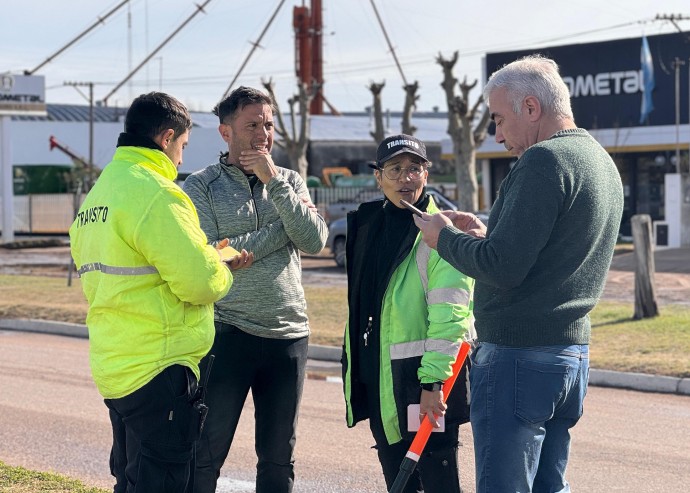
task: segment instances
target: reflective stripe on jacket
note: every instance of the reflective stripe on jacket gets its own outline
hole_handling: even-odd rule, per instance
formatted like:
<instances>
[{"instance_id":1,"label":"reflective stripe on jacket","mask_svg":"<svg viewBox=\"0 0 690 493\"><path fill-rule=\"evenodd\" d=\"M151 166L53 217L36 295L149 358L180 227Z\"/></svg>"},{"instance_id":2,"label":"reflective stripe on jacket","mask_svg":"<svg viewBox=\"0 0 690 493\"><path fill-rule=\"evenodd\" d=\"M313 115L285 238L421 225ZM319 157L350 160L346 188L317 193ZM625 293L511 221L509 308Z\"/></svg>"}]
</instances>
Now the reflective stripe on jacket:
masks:
<instances>
[{"instance_id":1,"label":"reflective stripe on jacket","mask_svg":"<svg viewBox=\"0 0 690 493\"><path fill-rule=\"evenodd\" d=\"M474 280L454 269L433 250L426 246L418 233L411 251L394 270L383 299L380 324L379 388L381 417L388 442L392 444L401 440L403 431L407 429L407 405L419 402L421 390L418 384L446 380L452 373L451 368L463 338L470 331L471 323L472 295ZM352 364L353 353L360 346L352 339L359 332L350 327L354 320L349 320L346 328L343 366L347 421L349 427L368 417L362 402L365 398L361 386L357 385L356 365ZM439 211L431 200L426 212L434 213ZM450 403L446 422L453 416ZM457 416L456 421L465 421L467 417Z\"/></svg>"},{"instance_id":2,"label":"reflective stripe on jacket","mask_svg":"<svg viewBox=\"0 0 690 493\"><path fill-rule=\"evenodd\" d=\"M211 347L214 336L212 303L226 294L232 282L232 276L213 247L208 245L191 200L173 181L177 173L175 166L162 151L126 146L119 148L84 201L70 229L71 250L89 306L86 322L89 330L91 367L95 383L104 398L121 398L140 388L167 367L176 364L188 366L199 376L198 363Z\"/></svg>"}]
</instances>

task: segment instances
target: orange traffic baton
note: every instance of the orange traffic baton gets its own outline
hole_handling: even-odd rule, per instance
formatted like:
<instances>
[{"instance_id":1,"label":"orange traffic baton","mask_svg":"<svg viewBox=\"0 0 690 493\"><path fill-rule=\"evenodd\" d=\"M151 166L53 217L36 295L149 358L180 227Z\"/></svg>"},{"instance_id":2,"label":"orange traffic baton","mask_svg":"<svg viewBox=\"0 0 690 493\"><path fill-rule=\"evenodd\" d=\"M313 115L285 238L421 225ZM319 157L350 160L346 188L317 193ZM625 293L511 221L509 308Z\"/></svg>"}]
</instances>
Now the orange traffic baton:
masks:
<instances>
[{"instance_id":1,"label":"orange traffic baton","mask_svg":"<svg viewBox=\"0 0 690 493\"><path fill-rule=\"evenodd\" d=\"M425 415L409 449L401 464L399 472L395 480L389 493L401 493L405 487L411 475L414 471L418 463L432 431L433 426L430 421L428 415ZM443 387L444 400L446 401L452 389L470 350L470 344L464 341L461 345L455 362L452 367L452 375L444 382Z\"/></svg>"}]
</instances>

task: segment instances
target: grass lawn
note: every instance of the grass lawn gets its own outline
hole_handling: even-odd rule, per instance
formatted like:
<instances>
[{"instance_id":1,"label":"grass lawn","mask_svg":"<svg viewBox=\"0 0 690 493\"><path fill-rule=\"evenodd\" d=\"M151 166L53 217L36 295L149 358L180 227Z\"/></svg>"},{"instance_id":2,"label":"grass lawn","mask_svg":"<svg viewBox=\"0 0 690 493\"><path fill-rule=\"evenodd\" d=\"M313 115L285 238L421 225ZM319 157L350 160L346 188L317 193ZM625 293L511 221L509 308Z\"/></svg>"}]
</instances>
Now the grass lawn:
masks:
<instances>
[{"instance_id":1,"label":"grass lawn","mask_svg":"<svg viewBox=\"0 0 690 493\"><path fill-rule=\"evenodd\" d=\"M632 303L601 302L592 313L592 327L591 366L595 368L683 377L690 377L690 307L682 305L666 305L660 307L661 316L637 321L631 319L634 309ZM87 307L77 277L73 281L73 287L67 287L65 278L0 275L0 318L29 318L80 323L84 323ZM346 286L305 286L312 332L311 343L340 347L347 313L346 298Z\"/></svg>"},{"instance_id":2,"label":"grass lawn","mask_svg":"<svg viewBox=\"0 0 690 493\"><path fill-rule=\"evenodd\" d=\"M31 471L20 467L12 467L7 465L0 461L0 492L15 493L36 493L40 492L61 493L107 493L108 490L98 488L86 487L79 481L70 479L56 474Z\"/></svg>"},{"instance_id":3,"label":"grass lawn","mask_svg":"<svg viewBox=\"0 0 690 493\"><path fill-rule=\"evenodd\" d=\"M592 368L647 373L690 378L690 307L682 305L666 305L660 307L660 313L658 317L639 320L631 320L634 309L633 304L617 303L602 301L592 313L592 341L590 350L591 364Z\"/></svg>"}]
</instances>

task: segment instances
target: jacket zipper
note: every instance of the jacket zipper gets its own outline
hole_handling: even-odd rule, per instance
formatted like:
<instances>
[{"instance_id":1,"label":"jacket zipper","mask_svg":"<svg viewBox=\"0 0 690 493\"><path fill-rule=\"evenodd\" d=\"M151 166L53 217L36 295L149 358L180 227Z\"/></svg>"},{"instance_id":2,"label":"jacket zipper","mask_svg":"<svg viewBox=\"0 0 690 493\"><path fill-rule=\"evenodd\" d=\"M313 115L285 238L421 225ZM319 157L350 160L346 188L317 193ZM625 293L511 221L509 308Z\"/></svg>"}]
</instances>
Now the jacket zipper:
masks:
<instances>
[{"instance_id":1,"label":"jacket zipper","mask_svg":"<svg viewBox=\"0 0 690 493\"><path fill-rule=\"evenodd\" d=\"M372 316L369 316L367 325L363 336L365 348L368 344L368 337L372 330L373 320L372 321Z\"/></svg>"}]
</instances>

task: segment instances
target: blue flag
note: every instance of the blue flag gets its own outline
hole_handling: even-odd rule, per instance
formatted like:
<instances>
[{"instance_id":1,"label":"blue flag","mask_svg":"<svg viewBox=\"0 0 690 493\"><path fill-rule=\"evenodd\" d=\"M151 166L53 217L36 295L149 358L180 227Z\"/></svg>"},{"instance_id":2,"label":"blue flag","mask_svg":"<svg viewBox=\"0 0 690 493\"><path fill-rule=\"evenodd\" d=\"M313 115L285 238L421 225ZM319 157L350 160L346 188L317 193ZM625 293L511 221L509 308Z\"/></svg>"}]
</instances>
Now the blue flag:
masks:
<instances>
[{"instance_id":1,"label":"blue flag","mask_svg":"<svg viewBox=\"0 0 690 493\"><path fill-rule=\"evenodd\" d=\"M640 119L639 123L642 124L647 120L649 115L654 109L652 98L652 92L655 87L653 59L646 36L642 38L641 54L640 54L642 78L642 88L643 92L642 97Z\"/></svg>"}]
</instances>

